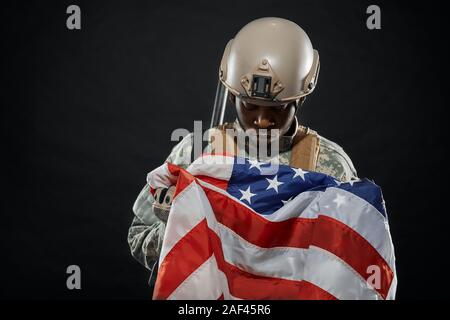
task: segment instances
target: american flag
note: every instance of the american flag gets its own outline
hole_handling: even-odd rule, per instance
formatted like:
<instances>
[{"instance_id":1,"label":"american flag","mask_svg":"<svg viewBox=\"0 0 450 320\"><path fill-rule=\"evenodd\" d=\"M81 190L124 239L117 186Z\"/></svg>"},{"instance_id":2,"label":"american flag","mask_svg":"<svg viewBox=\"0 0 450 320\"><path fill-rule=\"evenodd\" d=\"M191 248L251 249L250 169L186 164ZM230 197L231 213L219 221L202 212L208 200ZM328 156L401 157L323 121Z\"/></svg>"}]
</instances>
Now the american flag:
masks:
<instances>
[{"instance_id":1,"label":"american flag","mask_svg":"<svg viewBox=\"0 0 450 320\"><path fill-rule=\"evenodd\" d=\"M158 188L176 185L176 190L166 227L159 263L159 268L153 295L153 299L336 299L394 299L396 290L395 256L383 198L380 188L371 181L364 179L343 183L327 175L282 165L272 174L262 174L263 169L271 164L235 157L206 155L194 161L186 170L172 164L166 163L149 173L147 179L152 191Z\"/></svg>"}]
</instances>

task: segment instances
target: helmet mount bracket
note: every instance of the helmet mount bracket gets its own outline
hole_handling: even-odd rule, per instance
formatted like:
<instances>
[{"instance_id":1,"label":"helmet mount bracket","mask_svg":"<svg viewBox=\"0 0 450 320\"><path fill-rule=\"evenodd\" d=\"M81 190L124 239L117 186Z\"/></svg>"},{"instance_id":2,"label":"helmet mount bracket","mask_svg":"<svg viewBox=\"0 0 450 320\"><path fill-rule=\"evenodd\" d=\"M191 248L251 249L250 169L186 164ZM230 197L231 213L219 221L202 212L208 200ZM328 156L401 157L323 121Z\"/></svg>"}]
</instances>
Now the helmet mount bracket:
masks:
<instances>
[{"instance_id":1,"label":"helmet mount bracket","mask_svg":"<svg viewBox=\"0 0 450 320\"><path fill-rule=\"evenodd\" d=\"M264 58L258 65L249 72L241 78L241 85L245 90L248 97L252 97L267 100L274 100L277 95L285 88L272 68L268 60Z\"/></svg>"}]
</instances>

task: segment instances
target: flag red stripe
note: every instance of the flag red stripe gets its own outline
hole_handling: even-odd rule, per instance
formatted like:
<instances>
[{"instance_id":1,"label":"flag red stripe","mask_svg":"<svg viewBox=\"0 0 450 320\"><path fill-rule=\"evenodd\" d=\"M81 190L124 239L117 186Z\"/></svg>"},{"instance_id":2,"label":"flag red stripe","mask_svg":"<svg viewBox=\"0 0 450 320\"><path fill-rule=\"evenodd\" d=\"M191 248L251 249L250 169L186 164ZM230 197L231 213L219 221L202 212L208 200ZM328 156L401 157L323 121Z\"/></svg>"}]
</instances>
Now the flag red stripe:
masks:
<instances>
[{"instance_id":1,"label":"flag red stripe","mask_svg":"<svg viewBox=\"0 0 450 320\"><path fill-rule=\"evenodd\" d=\"M388 264L372 245L355 231L341 222L332 218L321 215L317 218L294 218L277 222L269 221L236 201L214 190L202 186L207 196L218 221L232 230L247 241L260 247L266 248L277 247L286 247L307 248L311 245L317 246L334 254L343 260L359 273L362 278L367 280L371 274L367 273L367 267L374 265L380 266L381 286L377 290L385 299L393 278L393 273Z\"/></svg>"},{"instance_id":2,"label":"flag red stripe","mask_svg":"<svg viewBox=\"0 0 450 320\"><path fill-rule=\"evenodd\" d=\"M153 299L167 299L175 289L212 255L212 250L207 232L205 232L207 226L206 219L203 219L182 238L180 239L166 256L160 265L154 289Z\"/></svg>"},{"instance_id":3,"label":"flag red stripe","mask_svg":"<svg viewBox=\"0 0 450 320\"><path fill-rule=\"evenodd\" d=\"M212 230L208 228L209 235L218 267L227 277L230 294L238 298L251 300L278 299L300 299L307 300L311 299L330 300L336 298L322 289L306 281L299 281L256 275L245 271L225 261L222 249L221 241L217 234Z\"/></svg>"},{"instance_id":4,"label":"flag red stripe","mask_svg":"<svg viewBox=\"0 0 450 320\"><path fill-rule=\"evenodd\" d=\"M392 270L383 258L370 243L355 231L343 223L328 216L320 215L317 220L316 226L311 241L311 245L317 246L330 252L339 257L352 267L356 271L366 280L373 274L367 270L369 266L378 266L380 273L380 287L375 289L379 292L384 299L386 299L394 275Z\"/></svg>"},{"instance_id":5,"label":"flag red stripe","mask_svg":"<svg viewBox=\"0 0 450 320\"><path fill-rule=\"evenodd\" d=\"M337 300L337 298L330 293L323 289L317 286L310 282L303 280L302 282L302 286L300 294L300 296L302 300Z\"/></svg>"},{"instance_id":6,"label":"flag red stripe","mask_svg":"<svg viewBox=\"0 0 450 320\"><path fill-rule=\"evenodd\" d=\"M231 294L236 297L244 299L251 299L255 300L264 299L335 299L335 297L322 289L306 281L296 281L256 275L246 272L231 264L225 261L222 249L221 241L217 234L207 226L206 220L203 220L184 237L178 242L166 256L160 267L154 291L153 299L166 299L199 267L214 253L217 263L219 269L226 275Z\"/></svg>"},{"instance_id":7,"label":"flag red stripe","mask_svg":"<svg viewBox=\"0 0 450 320\"><path fill-rule=\"evenodd\" d=\"M321 215L315 219L295 218L284 221L274 222L267 220L241 204L218 192L200 185L206 193L218 221L232 230L248 241L263 248L278 247L291 247L306 248L313 245L328 251L339 257L348 264L366 280L372 275L366 271L368 266L377 265L381 272L381 288L377 289L383 298L387 296L393 277L393 273L389 266L372 245L354 230L339 221L329 217ZM226 274L230 284L230 292L235 290L234 296L251 299L264 299L268 282L276 282L278 287L283 289L281 294L275 293L273 285L269 286L271 298L290 299L299 298L300 288L307 288L306 284L299 285L300 281L292 281L275 278L261 277L248 273L226 262L223 258L220 242L216 234L207 227L206 220L203 220L175 245L162 263L158 278L164 278L164 285L157 281L155 288L156 298L161 299L167 298L188 276L210 257L213 251L211 244L216 237L219 242L213 244L220 269ZM182 190L196 179L181 169L184 174L180 174L176 190ZM258 297L249 297L258 290ZM178 174L180 169L171 172ZM174 273L169 269L172 264ZM301 237L293 237L301 233ZM261 280L256 284L256 278ZM192 257L192 252L197 253Z\"/></svg>"},{"instance_id":8,"label":"flag red stripe","mask_svg":"<svg viewBox=\"0 0 450 320\"><path fill-rule=\"evenodd\" d=\"M176 189L174 194L173 199L175 199L177 195L183 191L184 189L194 181L195 181L195 177L193 176L185 170L171 163L167 163L167 165L169 172L173 175L178 177L176 185Z\"/></svg>"},{"instance_id":9,"label":"flag red stripe","mask_svg":"<svg viewBox=\"0 0 450 320\"><path fill-rule=\"evenodd\" d=\"M228 187L228 181L208 176L198 175L196 178L203 181L213 185L221 189L226 190Z\"/></svg>"},{"instance_id":10,"label":"flag red stripe","mask_svg":"<svg viewBox=\"0 0 450 320\"><path fill-rule=\"evenodd\" d=\"M236 201L214 190L208 188L201 185L208 199L215 214L217 221L226 226L238 234L246 240L262 248L285 247L308 248L314 229L314 223L315 219L303 219L293 218L277 222L273 222L266 219L257 214L250 209L240 204ZM273 237L274 233L278 236ZM302 235L300 238L298 234Z\"/></svg>"},{"instance_id":11,"label":"flag red stripe","mask_svg":"<svg viewBox=\"0 0 450 320\"><path fill-rule=\"evenodd\" d=\"M289 247L307 248L310 243L314 228L315 219L304 219L293 218L278 222L273 222L266 219L234 200L216 191L200 185L203 189L208 198L216 217L217 221L226 226L238 234L246 240L260 247L267 248L284 246ZM274 233L278 236L273 237ZM301 233L301 237L297 236Z\"/></svg>"}]
</instances>

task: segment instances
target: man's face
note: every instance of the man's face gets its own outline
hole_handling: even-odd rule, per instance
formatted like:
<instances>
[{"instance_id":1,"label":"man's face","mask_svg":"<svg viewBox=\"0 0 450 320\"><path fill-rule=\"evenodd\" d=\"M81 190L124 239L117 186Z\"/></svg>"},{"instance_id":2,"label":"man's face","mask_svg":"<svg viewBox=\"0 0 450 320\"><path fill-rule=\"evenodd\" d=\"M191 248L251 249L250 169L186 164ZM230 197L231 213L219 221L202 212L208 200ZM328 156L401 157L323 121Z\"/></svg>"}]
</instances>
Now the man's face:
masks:
<instances>
[{"instance_id":1,"label":"man's face","mask_svg":"<svg viewBox=\"0 0 450 320\"><path fill-rule=\"evenodd\" d=\"M294 102L287 103L274 106L264 106L250 103L232 95L231 99L235 104L238 118L244 130L253 129L259 133L259 129L266 129L269 136L270 134L270 130L275 129L279 130L279 135L282 136L288 131L294 120L296 109L296 103Z\"/></svg>"}]
</instances>

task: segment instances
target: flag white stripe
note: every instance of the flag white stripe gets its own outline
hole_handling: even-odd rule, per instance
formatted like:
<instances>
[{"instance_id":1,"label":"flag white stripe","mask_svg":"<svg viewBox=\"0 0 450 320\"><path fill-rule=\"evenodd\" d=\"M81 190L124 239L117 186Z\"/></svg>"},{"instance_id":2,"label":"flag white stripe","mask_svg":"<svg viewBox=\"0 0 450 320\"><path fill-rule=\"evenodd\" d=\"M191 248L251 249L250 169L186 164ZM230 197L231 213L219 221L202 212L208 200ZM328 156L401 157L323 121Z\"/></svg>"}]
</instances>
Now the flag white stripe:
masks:
<instances>
[{"instance_id":1,"label":"flag white stripe","mask_svg":"<svg viewBox=\"0 0 450 320\"><path fill-rule=\"evenodd\" d=\"M273 248L262 248L250 243L230 229L217 221L208 199L200 186L193 182L182 191L174 200L169 218L168 225L159 263L163 261L167 254L187 233L206 217L208 225L221 239L225 260L236 267L256 275L293 280L305 280L310 282L340 299L382 299L375 289L369 287L364 279L344 261L326 250L313 246L307 249L281 247ZM395 298L396 284L394 253L387 220L369 203L350 192L337 188L329 188L324 191L308 191L302 193L272 215L264 216L257 213L248 206L221 189L203 181L199 180L202 185L220 193L237 202L267 220L275 222L295 217L316 218L320 215L329 216L347 225L363 237L376 249L389 265L394 273L394 278L386 298L391 299ZM169 298L180 299L216 299L222 292L225 299L237 298L230 295L225 275L219 270L214 255L206 261L179 286ZM175 177L170 173L166 164L149 173L148 180L152 186L168 186ZM215 177L222 174L220 179L228 180L232 172L232 165L223 165L230 170L205 172L204 168L213 166L205 166L200 170L190 167L199 174ZM336 202L337 196L342 197Z\"/></svg>"},{"instance_id":2,"label":"flag white stripe","mask_svg":"<svg viewBox=\"0 0 450 320\"><path fill-rule=\"evenodd\" d=\"M380 299L379 293L368 287L364 279L344 261L325 250L312 246L308 249L304 249L281 247L267 249L259 247L248 242L231 230L217 221L206 196L201 190L193 190L200 187L194 184L189 192L199 195L198 210L204 213L209 227L220 237L225 260L229 263L243 270L256 275L300 281L305 279L341 299L354 299L358 296L362 299Z\"/></svg>"},{"instance_id":3,"label":"flag white stripe","mask_svg":"<svg viewBox=\"0 0 450 320\"><path fill-rule=\"evenodd\" d=\"M397 281L397 276L395 268L393 271L394 273L394 277L393 279L387 295L386 300L394 300L396 295Z\"/></svg>"},{"instance_id":4,"label":"flag white stripe","mask_svg":"<svg viewBox=\"0 0 450 320\"><path fill-rule=\"evenodd\" d=\"M224 156L220 156L206 155L196 159L186 170L195 176L199 175L203 175L208 176L222 180L228 181L231 177L233 171L234 157Z\"/></svg>"},{"instance_id":5,"label":"flag white stripe","mask_svg":"<svg viewBox=\"0 0 450 320\"><path fill-rule=\"evenodd\" d=\"M262 248L247 241L237 234L232 230L218 222L206 196L200 186L197 185L192 188L198 188L199 200L196 205L199 205L198 211L202 210L207 220L208 227L216 233L221 240L225 260L231 264L245 271L255 274L263 276L282 278L292 280L301 280L302 271L306 249L300 248L281 247L271 248Z\"/></svg>"},{"instance_id":6,"label":"flag white stripe","mask_svg":"<svg viewBox=\"0 0 450 320\"><path fill-rule=\"evenodd\" d=\"M338 257L327 251L317 247L311 246L308 251L307 258L305 265L304 276L304 280L310 282L328 292L340 300L353 300L357 299L366 300L378 300L383 299L376 290L368 286L366 281L354 270Z\"/></svg>"},{"instance_id":7,"label":"flag white stripe","mask_svg":"<svg viewBox=\"0 0 450 320\"><path fill-rule=\"evenodd\" d=\"M214 255L208 259L184 280L168 298L168 300L181 299L206 300L217 299L222 293L225 299L233 298L229 292L229 291L226 277L223 272L219 270Z\"/></svg>"},{"instance_id":8,"label":"flag white stripe","mask_svg":"<svg viewBox=\"0 0 450 320\"><path fill-rule=\"evenodd\" d=\"M295 217L316 219L320 214L328 216L339 221L354 230L370 243L387 263L394 272L395 261L392 242L387 221L375 208L359 197L347 191L337 188L330 188L325 191L312 191L301 193L286 205L281 208L271 215L260 215L247 205L235 198L229 195L226 191L206 182L199 180L200 184L230 198L265 219L274 222L280 222ZM340 205L333 201L337 194L344 196L348 201ZM370 224L371 228L367 228Z\"/></svg>"},{"instance_id":9,"label":"flag white stripe","mask_svg":"<svg viewBox=\"0 0 450 320\"><path fill-rule=\"evenodd\" d=\"M165 235L159 261L159 266L166 256L176 244L179 241L193 228L205 218L200 204L206 200L200 198L201 196L205 197L203 190L200 190L198 186L194 181L182 190L173 201L166 226ZM173 212L179 210L183 212ZM209 203L206 204L211 208L210 207Z\"/></svg>"},{"instance_id":10,"label":"flag white stripe","mask_svg":"<svg viewBox=\"0 0 450 320\"><path fill-rule=\"evenodd\" d=\"M303 212L311 211L316 212L313 207L316 206L318 201L323 193L322 191L306 191L299 194L294 198L279 209L273 213L269 215L263 215L267 220L275 222L280 222L292 218L298 217L302 217L309 218L304 216ZM315 219L317 217L310 217Z\"/></svg>"},{"instance_id":11,"label":"flag white stripe","mask_svg":"<svg viewBox=\"0 0 450 320\"><path fill-rule=\"evenodd\" d=\"M229 263L245 271L256 275L280 278L298 281L302 279L305 257L307 249L299 248L280 247L272 248L262 248L250 243L225 226L215 221L208 219L208 225L217 223L220 229L220 237L222 241L222 246L225 260Z\"/></svg>"},{"instance_id":12,"label":"flag white stripe","mask_svg":"<svg viewBox=\"0 0 450 320\"><path fill-rule=\"evenodd\" d=\"M177 176L172 175L169 170L168 168L168 164L164 162L164 164L155 169L149 173L147 175L147 182L151 187L155 189L158 188L167 188L175 184L177 180Z\"/></svg>"},{"instance_id":13,"label":"flag white stripe","mask_svg":"<svg viewBox=\"0 0 450 320\"><path fill-rule=\"evenodd\" d=\"M387 263L393 271L395 263L392 241L387 221L375 208L366 201L348 191L332 187L326 190L320 197L317 203L317 206L311 207L311 210L306 210L302 216L307 217L317 217L318 213L331 217L343 223L355 231L370 243ZM345 202L339 204L334 201L339 196L345 197Z\"/></svg>"}]
</instances>

